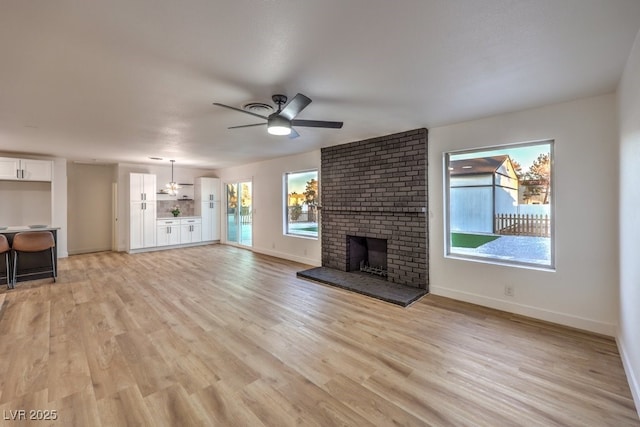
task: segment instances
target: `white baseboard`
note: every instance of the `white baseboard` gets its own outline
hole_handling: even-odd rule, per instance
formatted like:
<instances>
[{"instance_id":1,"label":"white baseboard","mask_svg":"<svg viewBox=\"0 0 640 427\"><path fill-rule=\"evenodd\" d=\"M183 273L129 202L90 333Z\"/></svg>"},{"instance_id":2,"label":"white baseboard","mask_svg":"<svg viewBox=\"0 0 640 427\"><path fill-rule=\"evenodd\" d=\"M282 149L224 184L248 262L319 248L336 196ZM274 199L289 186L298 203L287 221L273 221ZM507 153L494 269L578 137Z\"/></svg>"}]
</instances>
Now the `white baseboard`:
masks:
<instances>
[{"instance_id":1,"label":"white baseboard","mask_svg":"<svg viewBox=\"0 0 640 427\"><path fill-rule=\"evenodd\" d=\"M484 296L440 287L430 286L429 290L432 294L446 297L504 311L558 324L613 337L616 337L616 325L553 311Z\"/></svg>"},{"instance_id":2,"label":"white baseboard","mask_svg":"<svg viewBox=\"0 0 640 427\"><path fill-rule=\"evenodd\" d=\"M69 256L75 255L91 253L102 252L111 251L111 247L105 247L103 248L88 248L73 250L69 250L68 253Z\"/></svg>"},{"instance_id":3,"label":"white baseboard","mask_svg":"<svg viewBox=\"0 0 640 427\"><path fill-rule=\"evenodd\" d=\"M640 376L639 378L640 372L635 372L630 360L621 332L618 329L618 333L616 337L616 341L622 362L629 385L638 415L640 418Z\"/></svg>"},{"instance_id":4,"label":"white baseboard","mask_svg":"<svg viewBox=\"0 0 640 427\"><path fill-rule=\"evenodd\" d=\"M279 252L277 251L254 247L250 248L255 252L279 258L285 259L296 262L313 266L321 266L321 261L313 259L306 257L302 257L283 252Z\"/></svg>"}]
</instances>

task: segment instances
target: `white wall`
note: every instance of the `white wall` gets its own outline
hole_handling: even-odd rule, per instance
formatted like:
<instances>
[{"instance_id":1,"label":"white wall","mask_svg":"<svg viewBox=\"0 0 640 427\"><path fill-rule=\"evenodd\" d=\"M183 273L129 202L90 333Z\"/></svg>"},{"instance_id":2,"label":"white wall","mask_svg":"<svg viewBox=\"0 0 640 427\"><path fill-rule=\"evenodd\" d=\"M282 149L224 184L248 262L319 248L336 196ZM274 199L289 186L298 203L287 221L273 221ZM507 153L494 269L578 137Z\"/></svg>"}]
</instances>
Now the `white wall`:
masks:
<instances>
[{"instance_id":1,"label":"white wall","mask_svg":"<svg viewBox=\"0 0 640 427\"><path fill-rule=\"evenodd\" d=\"M620 304L619 329L617 335L618 343L637 409L640 416L640 261L640 222L637 215L640 210L640 58L640 33L636 40L618 89L620 146L619 147L619 163L620 187L619 192L620 204L619 208L620 222Z\"/></svg>"},{"instance_id":2,"label":"white wall","mask_svg":"<svg viewBox=\"0 0 640 427\"><path fill-rule=\"evenodd\" d=\"M0 224L4 226L39 224L51 224L52 220L52 195L50 182L14 181L0 181L0 218Z\"/></svg>"},{"instance_id":3,"label":"white wall","mask_svg":"<svg viewBox=\"0 0 640 427\"><path fill-rule=\"evenodd\" d=\"M49 207L43 207L43 209L50 209L50 225L61 228L57 232L57 253L59 258L63 258L68 256L67 241L67 179L66 170L67 164L65 159L39 156L21 153L0 152L0 156L5 157L9 157L30 159L51 160L53 163L53 179L51 185L51 195Z\"/></svg>"},{"instance_id":4,"label":"white wall","mask_svg":"<svg viewBox=\"0 0 640 427\"><path fill-rule=\"evenodd\" d=\"M114 165L100 165L68 163L67 167L68 185L68 223L72 225L68 230L68 248L69 254L76 254L110 250L112 242L112 188Z\"/></svg>"},{"instance_id":5,"label":"white wall","mask_svg":"<svg viewBox=\"0 0 640 427\"><path fill-rule=\"evenodd\" d=\"M430 287L432 293L613 336L616 331L618 304L617 176L618 158L616 150L617 126L615 94L611 94L473 121L429 129L429 141ZM443 152L546 139L555 139L555 171L554 186L556 249L556 272L444 258L443 191ZM516 294L510 298L504 295L505 284L513 286ZM592 198L597 194L597 204Z\"/></svg>"},{"instance_id":6,"label":"white wall","mask_svg":"<svg viewBox=\"0 0 640 427\"><path fill-rule=\"evenodd\" d=\"M320 169L320 151L316 150L308 153L280 158L216 171L223 183L228 183L247 180L253 180L253 250L262 253L311 265L319 266L321 262L321 245L319 239L312 239L289 236L283 234L283 222L284 196L283 177L285 173L313 169ZM225 221L223 221L222 233L223 243L226 236ZM226 193L222 192L223 198Z\"/></svg>"},{"instance_id":7,"label":"white wall","mask_svg":"<svg viewBox=\"0 0 640 427\"><path fill-rule=\"evenodd\" d=\"M136 164L122 163L117 165L116 172L118 192L117 199L117 222L116 233L117 251L126 251L128 246L128 239L129 203L128 196L129 176L130 172L155 174L157 182L158 189L163 188L171 179L171 166L169 162L161 164ZM181 167L177 162L174 166L174 178L176 182L194 184L194 178L203 176L210 177L216 177L215 171L211 170Z\"/></svg>"}]
</instances>

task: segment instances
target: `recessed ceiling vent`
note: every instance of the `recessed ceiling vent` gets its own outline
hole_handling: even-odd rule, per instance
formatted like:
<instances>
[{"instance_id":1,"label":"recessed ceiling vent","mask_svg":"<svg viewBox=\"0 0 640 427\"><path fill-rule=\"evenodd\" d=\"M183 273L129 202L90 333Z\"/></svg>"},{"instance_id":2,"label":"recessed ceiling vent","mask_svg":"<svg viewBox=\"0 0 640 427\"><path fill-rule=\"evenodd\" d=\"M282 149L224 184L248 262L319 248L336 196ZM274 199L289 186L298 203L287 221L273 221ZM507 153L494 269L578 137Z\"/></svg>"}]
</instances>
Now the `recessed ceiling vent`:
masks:
<instances>
[{"instance_id":1,"label":"recessed ceiling vent","mask_svg":"<svg viewBox=\"0 0 640 427\"><path fill-rule=\"evenodd\" d=\"M275 109L270 105L265 103L257 102L252 102L244 105L243 108L245 110L257 114L269 116Z\"/></svg>"}]
</instances>

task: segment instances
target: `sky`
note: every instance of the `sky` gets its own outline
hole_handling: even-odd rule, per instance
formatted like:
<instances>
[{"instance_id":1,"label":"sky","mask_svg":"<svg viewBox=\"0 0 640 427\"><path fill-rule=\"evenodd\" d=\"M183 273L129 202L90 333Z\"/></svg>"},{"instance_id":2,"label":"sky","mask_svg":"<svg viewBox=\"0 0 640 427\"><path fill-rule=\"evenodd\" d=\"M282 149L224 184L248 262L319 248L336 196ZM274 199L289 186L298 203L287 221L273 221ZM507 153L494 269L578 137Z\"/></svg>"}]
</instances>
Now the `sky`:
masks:
<instances>
[{"instance_id":1,"label":"sky","mask_svg":"<svg viewBox=\"0 0 640 427\"><path fill-rule=\"evenodd\" d=\"M291 193L295 192L299 194L304 193L306 187L306 183L312 179L317 179L318 171L307 171L309 172L296 173L292 173L288 174L288 192Z\"/></svg>"},{"instance_id":2,"label":"sky","mask_svg":"<svg viewBox=\"0 0 640 427\"><path fill-rule=\"evenodd\" d=\"M461 154L452 154L450 157L451 160L457 160L493 156L506 154L510 156L511 159L517 161L522 167L523 172L528 171L530 167L540 154L545 154L550 152L550 142L546 142L542 144L530 145L529 144L518 147L511 145L507 148L502 148L498 147L488 150L468 152Z\"/></svg>"}]
</instances>

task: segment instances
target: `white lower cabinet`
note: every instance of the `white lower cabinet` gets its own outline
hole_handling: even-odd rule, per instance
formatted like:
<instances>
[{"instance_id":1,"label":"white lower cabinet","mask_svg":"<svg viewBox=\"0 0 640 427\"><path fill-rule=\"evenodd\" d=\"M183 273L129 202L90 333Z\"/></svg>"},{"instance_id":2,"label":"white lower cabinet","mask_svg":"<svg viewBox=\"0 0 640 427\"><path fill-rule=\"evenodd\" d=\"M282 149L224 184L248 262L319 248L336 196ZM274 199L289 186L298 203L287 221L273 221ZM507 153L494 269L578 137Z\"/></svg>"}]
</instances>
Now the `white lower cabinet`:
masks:
<instances>
[{"instance_id":1,"label":"white lower cabinet","mask_svg":"<svg viewBox=\"0 0 640 427\"><path fill-rule=\"evenodd\" d=\"M195 243L202 241L202 222L201 218L184 218L180 220L180 244Z\"/></svg>"},{"instance_id":2,"label":"white lower cabinet","mask_svg":"<svg viewBox=\"0 0 640 427\"><path fill-rule=\"evenodd\" d=\"M156 205L155 201L146 202L130 202L130 242L129 249L132 250L152 247L156 247Z\"/></svg>"},{"instance_id":3,"label":"white lower cabinet","mask_svg":"<svg viewBox=\"0 0 640 427\"><path fill-rule=\"evenodd\" d=\"M157 246L162 246L177 245L181 243L180 234L181 231L180 220L176 219L173 220L169 219L158 219L157 222L157 232L156 234Z\"/></svg>"}]
</instances>

